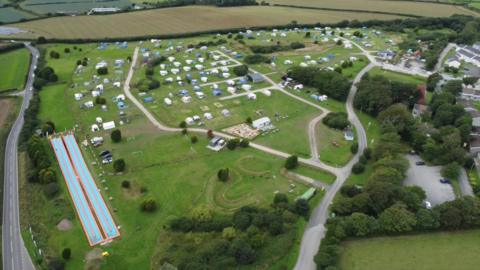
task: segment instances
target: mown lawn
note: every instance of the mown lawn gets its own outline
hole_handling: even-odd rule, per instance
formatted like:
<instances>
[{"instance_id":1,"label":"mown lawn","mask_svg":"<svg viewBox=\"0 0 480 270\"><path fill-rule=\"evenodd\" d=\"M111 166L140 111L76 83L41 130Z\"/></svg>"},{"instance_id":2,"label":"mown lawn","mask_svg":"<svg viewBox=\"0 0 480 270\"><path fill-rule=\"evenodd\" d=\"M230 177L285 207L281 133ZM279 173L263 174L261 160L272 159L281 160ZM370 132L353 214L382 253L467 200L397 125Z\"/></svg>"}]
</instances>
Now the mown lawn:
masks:
<instances>
[{"instance_id":1,"label":"mown lawn","mask_svg":"<svg viewBox=\"0 0 480 270\"><path fill-rule=\"evenodd\" d=\"M328 164L336 167L340 167L346 164L351 159L353 155L350 150L351 146L353 145L353 141L346 141L344 138L344 132L340 130L336 130L328 127L322 123L319 123L316 128L316 136L320 160Z\"/></svg>"},{"instance_id":2,"label":"mown lawn","mask_svg":"<svg viewBox=\"0 0 480 270\"><path fill-rule=\"evenodd\" d=\"M30 55L28 49L18 49L13 51L0 54L0 66L2 67L0 70L0 92L8 90L23 90L24 85L30 62Z\"/></svg>"},{"instance_id":3,"label":"mown lawn","mask_svg":"<svg viewBox=\"0 0 480 270\"><path fill-rule=\"evenodd\" d=\"M391 71L382 70L381 68L377 67L375 67L368 73L373 76L376 75L381 75L386 77L391 80L398 81L406 83L411 83L416 85L425 84L427 79L419 76L416 76L408 75Z\"/></svg>"},{"instance_id":4,"label":"mown lawn","mask_svg":"<svg viewBox=\"0 0 480 270\"><path fill-rule=\"evenodd\" d=\"M426 270L449 270L453 269L460 270L468 270L477 269L480 264L480 258L478 255L480 252L480 230L473 230L471 231L434 233L409 236L389 237L374 238L361 240L347 241L342 244L342 249L340 259L340 268L344 270L403 270L407 269Z\"/></svg>"},{"instance_id":5,"label":"mown lawn","mask_svg":"<svg viewBox=\"0 0 480 270\"><path fill-rule=\"evenodd\" d=\"M154 128L134 105L126 101L127 120L120 126L117 108L112 100L122 90L107 85L103 95L107 101L108 111L102 111L97 104L93 109L81 109L80 104L93 98L88 94L80 101L75 101L73 95L77 92L85 91L84 82L92 80L95 63L101 60L112 61L119 58L125 59L132 51L111 48L101 51L95 49L94 45L79 45L75 51L72 45L54 45L46 49L61 52L61 59L49 59L48 64L54 68L59 76L59 83L44 88L40 93L41 107L39 117L42 121L54 121L58 131L71 130L74 125L78 142L89 136L102 136L105 140L104 146L95 149L81 147L88 165L120 229L122 236L110 244L99 248L111 254L101 262L100 269L147 269L151 267L153 254L163 244L159 237L170 219L187 214L197 205L204 204L219 212L230 212L244 205L268 206L276 192L287 193L291 201L306 191L307 187L287 177L282 173L285 160L251 149L226 150L217 153L206 148L207 137L198 134L199 142L193 145L189 138L195 134L165 134ZM63 248L71 247L73 256L67 263L67 269L83 269L85 254L90 251L78 220L71 204L63 179L58 171L59 181L62 191L54 200L47 200L43 194L43 186L26 183L26 175L22 175L21 195L22 209L22 233L29 250L34 253L27 225L33 224L33 233L36 241L46 256L59 256ZM91 132L90 125L94 123L97 116L107 120L115 120L124 137L121 143L112 144L109 131ZM119 174L113 173L112 165L99 165L97 156L99 152L106 149L110 150L115 159L124 158L127 165L126 172ZM321 171L301 167L300 172L320 180L331 181L333 176ZM154 198L158 206L156 213L148 214L140 211L140 203L147 198ZM218 182L216 174L220 168L230 168L231 178L227 183ZM64 218L72 219L73 228L65 232L57 231L56 224ZM84 57L91 59L87 67L81 72L74 74L75 61ZM114 72L112 68L106 78L122 77L126 73ZM292 120L295 110L303 113L301 106L295 107L288 112ZM276 106L287 104L280 93L275 93L272 98L279 96L281 101ZM126 180L132 184L130 189L121 188L121 182ZM66 46L73 50L68 54L63 52ZM282 130L282 118L276 124ZM20 165L25 169L24 155ZM271 105L270 111L276 111L275 106ZM118 71L126 71L127 66Z\"/></svg>"}]
</instances>

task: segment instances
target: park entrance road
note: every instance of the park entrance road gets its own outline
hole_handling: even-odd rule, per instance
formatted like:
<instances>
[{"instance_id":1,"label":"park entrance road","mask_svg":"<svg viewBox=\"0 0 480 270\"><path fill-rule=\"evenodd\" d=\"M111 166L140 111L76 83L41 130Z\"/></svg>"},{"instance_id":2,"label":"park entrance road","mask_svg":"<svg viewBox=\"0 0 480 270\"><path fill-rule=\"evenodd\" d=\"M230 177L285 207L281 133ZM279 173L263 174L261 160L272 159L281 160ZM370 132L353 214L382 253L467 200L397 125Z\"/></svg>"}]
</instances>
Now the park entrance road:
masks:
<instances>
[{"instance_id":1,"label":"park entrance road","mask_svg":"<svg viewBox=\"0 0 480 270\"><path fill-rule=\"evenodd\" d=\"M25 247L21 234L19 215L18 176L18 162L17 149L19 136L24 123L24 113L29 104L32 94L31 88L34 80L34 71L36 67L39 54L38 50L29 44L24 44L32 55L29 72L25 86L23 102L18 117L14 123L7 139L5 150L3 204L2 237L3 261L3 270L34 270L35 268L29 255Z\"/></svg>"}]
</instances>

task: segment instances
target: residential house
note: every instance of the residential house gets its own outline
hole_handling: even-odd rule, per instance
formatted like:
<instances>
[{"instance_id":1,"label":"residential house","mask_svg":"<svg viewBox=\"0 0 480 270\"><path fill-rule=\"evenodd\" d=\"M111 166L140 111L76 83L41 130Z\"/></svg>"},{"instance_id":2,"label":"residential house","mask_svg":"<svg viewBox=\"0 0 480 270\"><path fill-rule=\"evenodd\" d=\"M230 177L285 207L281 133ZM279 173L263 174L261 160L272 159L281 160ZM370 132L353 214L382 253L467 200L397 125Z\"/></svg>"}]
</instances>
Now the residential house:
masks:
<instances>
[{"instance_id":1,"label":"residential house","mask_svg":"<svg viewBox=\"0 0 480 270\"><path fill-rule=\"evenodd\" d=\"M424 114L429 112L429 107L425 105L421 104L415 104L412 110L412 116L415 118L417 118Z\"/></svg>"}]
</instances>

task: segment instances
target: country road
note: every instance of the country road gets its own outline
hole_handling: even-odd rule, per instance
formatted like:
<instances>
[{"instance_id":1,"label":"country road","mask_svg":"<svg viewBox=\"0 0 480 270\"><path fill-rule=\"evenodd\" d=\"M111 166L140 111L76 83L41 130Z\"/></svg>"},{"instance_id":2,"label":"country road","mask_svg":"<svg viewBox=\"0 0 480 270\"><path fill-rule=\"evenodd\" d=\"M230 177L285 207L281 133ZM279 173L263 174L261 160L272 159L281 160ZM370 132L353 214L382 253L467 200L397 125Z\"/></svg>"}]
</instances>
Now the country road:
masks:
<instances>
[{"instance_id":1,"label":"country road","mask_svg":"<svg viewBox=\"0 0 480 270\"><path fill-rule=\"evenodd\" d=\"M18 116L11 130L7 139L5 151L4 189L3 207L2 241L3 259L3 270L34 270L35 268L22 239L19 216L18 172L18 157L17 149L19 136L24 123L24 113L29 104L32 94L31 88L34 80L34 71L36 67L39 54L38 50L29 44L25 44L32 56L29 72L25 86L23 102Z\"/></svg>"},{"instance_id":2,"label":"country road","mask_svg":"<svg viewBox=\"0 0 480 270\"><path fill-rule=\"evenodd\" d=\"M354 110L353 105L353 101L357 91L357 84L365 74L375 66L375 63L370 63L358 73L353 82L347 99L346 106L349 120L354 126L357 132L357 139L359 147L358 153L352 158L346 166L338 169L336 174L337 178L332 186L327 191L320 204L312 211L309 222L302 238L299 255L294 270L315 270L316 266L314 261L314 257L318 250L321 242L325 234L325 228L324 226L328 218L328 209L335 196L350 174L352 166L358 161L360 155L367 146L367 138L365 130Z\"/></svg>"}]
</instances>

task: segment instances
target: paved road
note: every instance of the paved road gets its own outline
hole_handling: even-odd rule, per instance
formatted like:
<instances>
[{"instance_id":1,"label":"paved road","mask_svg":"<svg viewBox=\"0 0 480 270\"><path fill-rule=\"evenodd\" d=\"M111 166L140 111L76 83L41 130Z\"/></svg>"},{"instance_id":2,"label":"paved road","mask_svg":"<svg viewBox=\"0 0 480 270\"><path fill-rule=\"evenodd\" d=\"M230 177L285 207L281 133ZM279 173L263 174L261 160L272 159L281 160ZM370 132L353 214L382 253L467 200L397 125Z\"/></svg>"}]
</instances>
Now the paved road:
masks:
<instances>
[{"instance_id":1,"label":"paved road","mask_svg":"<svg viewBox=\"0 0 480 270\"><path fill-rule=\"evenodd\" d=\"M453 43L449 43L443 50L440 55L438 59L438 61L434 69L433 73L439 72L444 62L445 58L450 50L457 47L457 45Z\"/></svg>"},{"instance_id":2,"label":"paved road","mask_svg":"<svg viewBox=\"0 0 480 270\"><path fill-rule=\"evenodd\" d=\"M455 195L452 186L448 184L443 184L438 180L442 178L441 173L441 166L418 166L414 163L421 160L420 156L414 155L407 155L407 159L409 160L409 168L407 171L407 176L403 183L405 185L415 185L420 187L426 192L427 200L434 206L442 203L446 201L450 201L455 199Z\"/></svg>"},{"instance_id":3,"label":"paved road","mask_svg":"<svg viewBox=\"0 0 480 270\"><path fill-rule=\"evenodd\" d=\"M2 237L3 261L3 270L31 270L35 269L31 259L25 247L21 234L19 215L18 180L18 167L17 150L18 140L24 121L24 113L29 104L32 94L30 90L32 86L34 78L33 72L37 64L37 60L39 53L37 49L27 44L26 45L32 55L30 68L24 92L24 97L20 112L13 126L7 139L5 157L4 185Z\"/></svg>"},{"instance_id":4,"label":"paved road","mask_svg":"<svg viewBox=\"0 0 480 270\"><path fill-rule=\"evenodd\" d=\"M460 185L460 189L462 194L462 196L474 196L474 193L469 181L467 174L465 169L462 168L460 172L460 175L458 179Z\"/></svg>"},{"instance_id":5,"label":"paved road","mask_svg":"<svg viewBox=\"0 0 480 270\"><path fill-rule=\"evenodd\" d=\"M365 130L363 126L355 113L353 106L353 101L357 91L357 84L368 71L376 65L371 63L358 73L353 82L347 100L346 105L349 121L354 125L357 132L357 139L359 146L359 151L347 165L335 171L337 178L333 185L328 189L321 203L313 210L307 227L302 238L300 249L300 251L294 270L316 270L316 265L314 261L314 257L318 251L321 241L325 234L325 229L324 225L328 218L328 209L335 196L350 174L352 166L358 161L360 155L367 146L367 138Z\"/></svg>"}]
</instances>

